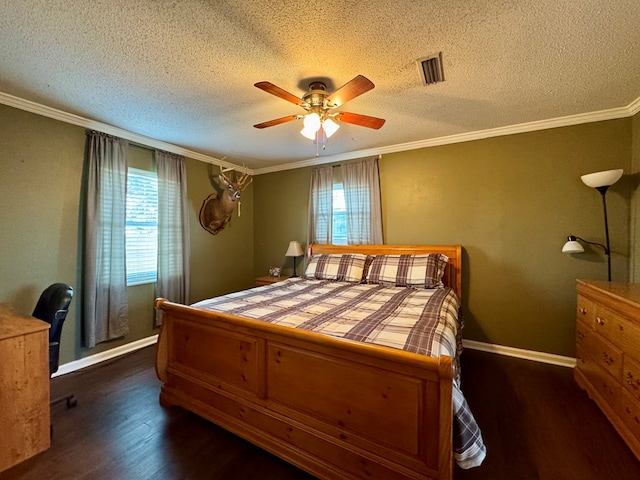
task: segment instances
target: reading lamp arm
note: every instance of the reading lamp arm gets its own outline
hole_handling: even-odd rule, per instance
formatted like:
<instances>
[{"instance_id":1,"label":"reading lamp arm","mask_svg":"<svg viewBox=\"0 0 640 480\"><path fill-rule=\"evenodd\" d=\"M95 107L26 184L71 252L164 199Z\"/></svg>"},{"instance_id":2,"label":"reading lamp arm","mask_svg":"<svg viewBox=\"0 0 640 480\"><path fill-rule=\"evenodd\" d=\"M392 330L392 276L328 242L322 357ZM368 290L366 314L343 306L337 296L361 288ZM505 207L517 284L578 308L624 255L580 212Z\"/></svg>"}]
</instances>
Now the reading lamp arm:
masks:
<instances>
[{"instance_id":1,"label":"reading lamp arm","mask_svg":"<svg viewBox=\"0 0 640 480\"><path fill-rule=\"evenodd\" d=\"M592 242L584 239L580 237L576 236L576 239L588 244L595 245L599 246L599 247L603 248L605 255L607 255L607 257L610 253L608 248L604 245L596 242Z\"/></svg>"}]
</instances>

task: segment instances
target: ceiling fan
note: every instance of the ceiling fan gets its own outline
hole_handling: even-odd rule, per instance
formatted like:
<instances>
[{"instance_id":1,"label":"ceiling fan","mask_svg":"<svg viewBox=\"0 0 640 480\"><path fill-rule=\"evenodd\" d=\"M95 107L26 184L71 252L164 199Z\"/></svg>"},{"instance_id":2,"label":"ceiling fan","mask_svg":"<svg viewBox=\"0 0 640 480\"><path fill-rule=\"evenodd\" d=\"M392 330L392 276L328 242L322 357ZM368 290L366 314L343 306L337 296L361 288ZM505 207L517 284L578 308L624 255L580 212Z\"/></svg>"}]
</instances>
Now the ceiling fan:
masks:
<instances>
[{"instance_id":1,"label":"ceiling fan","mask_svg":"<svg viewBox=\"0 0 640 480\"><path fill-rule=\"evenodd\" d=\"M302 118L304 127L301 131L302 135L312 140L328 138L338 130L339 126L336 121L348 123L378 130L385 123L384 119L353 113L334 110L349 101L374 88L374 84L364 76L358 75L333 93L327 91L326 84L321 81L312 81L307 92L300 98L269 82L264 81L254 84L257 88L297 105L303 108L307 113L283 117L254 125L255 128L262 129Z\"/></svg>"}]
</instances>

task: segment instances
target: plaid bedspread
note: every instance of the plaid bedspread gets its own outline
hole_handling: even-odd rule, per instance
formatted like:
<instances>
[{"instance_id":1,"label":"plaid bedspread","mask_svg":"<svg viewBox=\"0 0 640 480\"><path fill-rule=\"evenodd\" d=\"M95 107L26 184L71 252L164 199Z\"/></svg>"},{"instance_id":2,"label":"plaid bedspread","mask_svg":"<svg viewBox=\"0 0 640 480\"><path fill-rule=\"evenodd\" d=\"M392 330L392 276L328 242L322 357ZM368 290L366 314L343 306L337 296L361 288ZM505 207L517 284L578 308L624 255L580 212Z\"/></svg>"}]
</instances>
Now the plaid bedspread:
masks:
<instances>
[{"instance_id":1,"label":"plaid bedspread","mask_svg":"<svg viewBox=\"0 0 640 480\"><path fill-rule=\"evenodd\" d=\"M453 357L455 371L453 389L454 423L454 459L463 468L470 468L481 464L486 454L479 428L460 389L458 371L462 323L458 315L460 305L456 294L450 288L420 289L294 278L283 282L233 293L195 303L195 307L237 315L285 326L304 329L331 336L396 348L411 352L436 357L446 355Z\"/></svg>"}]
</instances>

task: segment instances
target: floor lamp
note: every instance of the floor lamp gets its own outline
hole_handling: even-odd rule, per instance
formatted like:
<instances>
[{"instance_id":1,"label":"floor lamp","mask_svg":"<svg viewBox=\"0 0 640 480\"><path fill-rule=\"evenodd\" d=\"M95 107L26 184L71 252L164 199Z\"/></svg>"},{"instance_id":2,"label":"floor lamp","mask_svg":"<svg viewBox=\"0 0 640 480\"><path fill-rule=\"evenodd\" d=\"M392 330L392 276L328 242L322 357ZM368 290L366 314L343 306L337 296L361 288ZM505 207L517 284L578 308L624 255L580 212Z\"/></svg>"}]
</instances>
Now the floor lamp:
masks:
<instances>
[{"instance_id":1,"label":"floor lamp","mask_svg":"<svg viewBox=\"0 0 640 480\"><path fill-rule=\"evenodd\" d=\"M605 171L597 172L581 176L583 183L588 186L596 189L602 196L604 219L606 245L585 240L580 237L570 235L562 250L563 253L583 253L584 249L578 241L598 246L604 249L604 252L607 258L608 272L608 281L611 281L611 255L607 212L606 201L606 191L621 178L623 173L623 169L616 169Z\"/></svg>"}]
</instances>

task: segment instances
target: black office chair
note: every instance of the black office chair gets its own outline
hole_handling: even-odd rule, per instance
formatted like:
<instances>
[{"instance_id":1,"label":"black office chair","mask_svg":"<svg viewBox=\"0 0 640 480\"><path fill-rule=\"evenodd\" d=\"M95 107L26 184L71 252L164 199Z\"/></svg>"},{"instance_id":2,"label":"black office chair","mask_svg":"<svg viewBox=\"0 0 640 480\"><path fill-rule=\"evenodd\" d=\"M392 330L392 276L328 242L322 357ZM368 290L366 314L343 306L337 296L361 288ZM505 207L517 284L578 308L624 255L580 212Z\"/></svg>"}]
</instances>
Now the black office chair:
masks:
<instances>
[{"instance_id":1,"label":"black office chair","mask_svg":"<svg viewBox=\"0 0 640 480\"><path fill-rule=\"evenodd\" d=\"M32 314L32 316L48 323L51 325L49 332L49 367L50 375L53 375L59 369L59 359L60 341L63 324L66 318L71 301L73 297L73 288L65 283L55 283L46 288L41 295ZM77 400L73 394L70 394L52 401L51 406L65 401L68 409L77 406Z\"/></svg>"}]
</instances>

